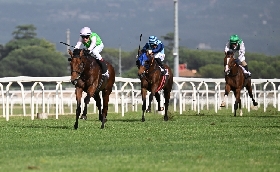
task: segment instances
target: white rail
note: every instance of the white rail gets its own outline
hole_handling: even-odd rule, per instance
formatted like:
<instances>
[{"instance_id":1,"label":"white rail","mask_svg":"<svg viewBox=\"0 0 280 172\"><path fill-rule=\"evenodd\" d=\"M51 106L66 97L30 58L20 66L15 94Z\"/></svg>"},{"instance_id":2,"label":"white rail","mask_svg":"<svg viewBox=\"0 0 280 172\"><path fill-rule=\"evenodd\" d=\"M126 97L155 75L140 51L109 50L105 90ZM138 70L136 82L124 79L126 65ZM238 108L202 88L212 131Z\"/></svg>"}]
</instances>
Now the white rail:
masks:
<instances>
[{"instance_id":1,"label":"white rail","mask_svg":"<svg viewBox=\"0 0 280 172\"><path fill-rule=\"evenodd\" d=\"M26 116L26 105L30 103L31 113L31 119L34 120L34 115L38 113L38 106L41 106L42 112L39 113L49 113L50 105L55 105L55 115L57 120L59 114L64 114L64 105L66 104L70 105L70 112L73 113L73 103L75 104L74 86L70 86L70 90L64 86L70 83L70 76L60 77L36 77L20 76L18 77L12 77L0 78L0 84L2 103L2 115L8 122L10 115L13 115L14 104L18 103L22 104L23 116ZM225 82L224 78L215 79L209 78L192 78L174 77L174 82L176 90L172 90L171 96L174 103L174 112L179 108L179 113L182 114L186 109L186 105L190 105L190 109L196 111L198 114L206 106L207 111L213 103L216 114L220 109L221 97L223 96L224 90L220 88ZM113 91L110 97L110 101L109 103L114 105L114 111L119 114L119 104L121 107L121 114L123 117L128 110L128 103L132 106L132 111L137 111L137 105L142 104L142 100L140 86L140 80L137 78L128 78L116 77ZM252 79L253 93L257 102L259 102L259 108L262 103L265 113L268 105L272 101L273 107L280 111L280 79ZM242 92L242 106L246 108L250 113L251 100L248 96L248 92L244 89ZM51 83L56 90L46 90L45 85ZM231 106L233 111L233 105L235 100L233 94L232 96ZM32 85L30 89L23 86L27 84ZM226 108L228 108L228 100L226 100ZM94 112L96 112L96 108L94 105ZM37 88L39 84L40 89Z\"/></svg>"}]
</instances>

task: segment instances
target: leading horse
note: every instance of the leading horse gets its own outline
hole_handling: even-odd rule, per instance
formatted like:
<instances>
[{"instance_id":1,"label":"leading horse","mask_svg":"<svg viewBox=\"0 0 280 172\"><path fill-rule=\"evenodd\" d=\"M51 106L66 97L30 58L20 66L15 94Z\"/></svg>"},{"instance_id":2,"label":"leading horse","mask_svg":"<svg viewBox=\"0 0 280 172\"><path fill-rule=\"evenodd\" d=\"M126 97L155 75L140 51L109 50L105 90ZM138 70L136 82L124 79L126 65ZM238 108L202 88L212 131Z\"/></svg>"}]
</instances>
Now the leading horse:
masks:
<instances>
[{"instance_id":1,"label":"leading horse","mask_svg":"<svg viewBox=\"0 0 280 172\"><path fill-rule=\"evenodd\" d=\"M75 87L75 91L77 104L76 113L76 120L74 125L74 129L78 129L78 120L80 116L81 110L81 99L83 91L87 93L86 97L84 99L85 106L81 118L86 119L87 111L87 106L90 101L90 98L93 97L96 102L97 107L99 112L99 120L102 122L101 129L103 129L106 121L107 121L107 113L108 109L109 95L111 94L113 85L115 81L115 73L114 69L110 63L106 62L107 67L109 72L109 78L102 76L102 72L101 68L94 57L89 54L88 50L82 49L74 49L73 52L69 49L68 52L71 57L67 59L70 61L71 73L71 82ZM102 103L101 105L100 91L102 92L103 102L103 108L101 111Z\"/></svg>"},{"instance_id":2,"label":"leading horse","mask_svg":"<svg viewBox=\"0 0 280 172\"><path fill-rule=\"evenodd\" d=\"M226 83L225 86L225 90L224 99L227 97L230 91L233 91L234 94L236 99L235 98L234 109L234 116L236 116L236 112L239 107L240 112L240 116L242 116L241 102L240 93L241 95L241 90L245 87L247 90L249 95L252 100L254 106L257 106L258 104L253 97L252 90L251 82L251 78L245 77L242 66L239 66L236 59L234 58L234 54L232 51L228 51L224 59L225 74L226 72L225 79ZM221 106L221 107L225 107L225 102L223 99Z\"/></svg>"},{"instance_id":3,"label":"leading horse","mask_svg":"<svg viewBox=\"0 0 280 172\"><path fill-rule=\"evenodd\" d=\"M170 93L172 89L173 83L173 75L172 71L169 66L165 65L164 66L167 71L168 74L164 75L161 74L161 71L159 66L155 60L154 55L152 54L148 54L148 52L144 53L142 53L139 57L137 61L138 71L138 76L140 77L141 83L141 91L143 104L142 105L142 122L146 121L145 120L145 112L147 112L151 111L151 102L153 98L153 96L155 96L158 103L158 111L162 111L163 109L160 105L160 95L158 92L163 89L164 93L164 97L165 101L164 106L165 113L164 114L164 120L168 122L168 109L170 97ZM151 93L149 97L149 105L147 111L146 108L146 100L147 90Z\"/></svg>"}]
</instances>

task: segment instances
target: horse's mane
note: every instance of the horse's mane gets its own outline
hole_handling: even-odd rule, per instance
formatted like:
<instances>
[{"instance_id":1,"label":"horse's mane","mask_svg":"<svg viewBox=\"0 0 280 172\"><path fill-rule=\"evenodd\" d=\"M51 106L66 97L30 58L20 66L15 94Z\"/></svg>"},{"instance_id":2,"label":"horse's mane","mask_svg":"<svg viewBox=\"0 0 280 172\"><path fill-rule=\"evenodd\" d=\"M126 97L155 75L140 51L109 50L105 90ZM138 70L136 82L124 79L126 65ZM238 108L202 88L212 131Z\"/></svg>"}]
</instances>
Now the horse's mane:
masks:
<instances>
[{"instance_id":1,"label":"horse's mane","mask_svg":"<svg viewBox=\"0 0 280 172\"><path fill-rule=\"evenodd\" d=\"M89 50L83 49L74 49L73 52L73 56L79 56L81 51L83 51L84 56L88 57L89 55L91 57L93 55L91 55Z\"/></svg>"}]
</instances>

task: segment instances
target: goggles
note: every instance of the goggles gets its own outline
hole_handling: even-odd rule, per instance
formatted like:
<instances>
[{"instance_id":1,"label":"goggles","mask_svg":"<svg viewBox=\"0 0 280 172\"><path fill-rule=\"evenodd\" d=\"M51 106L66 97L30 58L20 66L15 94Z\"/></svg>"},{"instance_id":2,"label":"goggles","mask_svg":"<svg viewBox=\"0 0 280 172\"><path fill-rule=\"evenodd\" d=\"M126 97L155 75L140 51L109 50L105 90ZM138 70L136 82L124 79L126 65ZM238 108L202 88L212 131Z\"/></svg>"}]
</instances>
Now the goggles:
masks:
<instances>
[{"instance_id":1,"label":"goggles","mask_svg":"<svg viewBox=\"0 0 280 172\"><path fill-rule=\"evenodd\" d=\"M81 35L81 38L85 39L84 38L88 39L89 37L89 35Z\"/></svg>"}]
</instances>

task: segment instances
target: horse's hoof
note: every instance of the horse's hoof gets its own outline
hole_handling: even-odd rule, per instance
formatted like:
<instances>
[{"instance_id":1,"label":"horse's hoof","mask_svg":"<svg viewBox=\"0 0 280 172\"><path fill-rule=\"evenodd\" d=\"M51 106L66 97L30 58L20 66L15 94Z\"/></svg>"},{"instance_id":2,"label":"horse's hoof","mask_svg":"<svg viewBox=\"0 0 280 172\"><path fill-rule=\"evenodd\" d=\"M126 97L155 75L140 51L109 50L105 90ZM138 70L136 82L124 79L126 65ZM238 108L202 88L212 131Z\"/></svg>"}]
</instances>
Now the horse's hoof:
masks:
<instances>
[{"instance_id":1,"label":"horse's hoof","mask_svg":"<svg viewBox=\"0 0 280 172\"><path fill-rule=\"evenodd\" d=\"M82 119L87 120L87 116L84 116L84 115L79 118Z\"/></svg>"},{"instance_id":2,"label":"horse's hoof","mask_svg":"<svg viewBox=\"0 0 280 172\"><path fill-rule=\"evenodd\" d=\"M76 129L77 131L78 126L76 123L74 126L75 131Z\"/></svg>"},{"instance_id":3,"label":"horse's hoof","mask_svg":"<svg viewBox=\"0 0 280 172\"><path fill-rule=\"evenodd\" d=\"M141 118L143 119L140 121L144 122L145 120L145 118Z\"/></svg>"},{"instance_id":4,"label":"horse's hoof","mask_svg":"<svg viewBox=\"0 0 280 172\"><path fill-rule=\"evenodd\" d=\"M257 102L253 102L254 107L255 106L258 106L258 103Z\"/></svg>"},{"instance_id":5,"label":"horse's hoof","mask_svg":"<svg viewBox=\"0 0 280 172\"><path fill-rule=\"evenodd\" d=\"M102 122L103 120L103 116L101 116L98 118L100 119L98 120ZM105 116L104 122L107 122L107 118Z\"/></svg>"},{"instance_id":6,"label":"horse's hoof","mask_svg":"<svg viewBox=\"0 0 280 172\"><path fill-rule=\"evenodd\" d=\"M168 121L168 117L164 117L164 121Z\"/></svg>"},{"instance_id":7,"label":"horse's hoof","mask_svg":"<svg viewBox=\"0 0 280 172\"><path fill-rule=\"evenodd\" d=\"M161 107L157 110L159 111L163 111L164 109L164 107Z\"/></svg>"},{"instance_id":8,"label":"horse's hoof","mask_svg":"<svg viewBox=\"0 0 280 172\"><path fill-rule=\"evenodd\" d=\"M102 124L100 128L103 129L104 129L104 124Z\"/></svg>"},{"instance_id":9,"label":"horse's hoof","mask_svg":"<svg viewBox=\"0 0 280 172\"><path fill-rule=\"evenodd\" d=\"M146 112L147 113L151 113L151 109L147 109Z\"/></svg>"}]
</instances>

